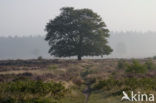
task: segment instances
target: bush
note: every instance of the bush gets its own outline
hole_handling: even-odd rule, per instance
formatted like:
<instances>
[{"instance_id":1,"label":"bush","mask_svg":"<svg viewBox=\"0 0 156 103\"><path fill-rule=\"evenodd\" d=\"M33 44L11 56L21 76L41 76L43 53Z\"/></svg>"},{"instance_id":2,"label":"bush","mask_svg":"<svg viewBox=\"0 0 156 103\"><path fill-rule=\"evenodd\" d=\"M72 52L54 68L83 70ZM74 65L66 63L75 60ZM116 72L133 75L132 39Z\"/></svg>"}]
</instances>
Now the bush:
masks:
<instances>
[{"instance_id":1,"label":"bush","mask_svg":"<svg viewBox=\"0 0 156 103\"><path fill-rule=\"evenodd\" d=\"M146 73L147 72L147 68L144 64L140 64L137 60L133 60L132 63L132 64L127 65L127 67L126 72L135 73L135 74L138 73Z\"/></svg>"},{"instance_id":2,"label":"bush","mask_svg":"<svg viewBox=\"0 0 156 103\"><path fill-rule=\"evenodd\" d=\"M124 61L126 60L119 60L117 65L117 69L125 69L127 65L128 64Z\"/></svg>"},{"instance_id":3,"label":"bush","mask_svg":"<svg viewBox=\"0 0 156 103\"><path fill-rule=\"evenodd\" d=\"M106 90L111 90L112 88L112 91L114 87L119 86L120 88L121 84L121 81L117 80L116 80L113 78L108 78L110 79L99 81L94 87L94 89L98 90L104 88Z\"/></svg>"},{"instance_id":4,"label":"bush","mask_svg":"<svg viewBox=\"0 0 156 103\"><path fill-rule=\"evenodd\" d=\"M155 69L156 67L153 63L152 60L149 60L145 62L145 65L149 71L150 70Z\"/></svg>"},{"instance_id":5,"label":"bush","mask_svg":"<svg viewBox=\"0 0 156 103\"><path fill-rule=\"evenodd\" d=\"M99 81L94 87L95 90L103 89L106 90L110 90L116 93L121 94L122 94L123 89L125 91L129 91L133 90L134 91L139 89L139 90L154 91L156 90L156 78L138 78L140 79L136 78L125 78L120 80L112 79L114 78L110 78L106 80ZM121 93L118 93L119 92Z\"/></svg>"},{"instance_id":6,"label":"bush","mask_svg":"<svg viewBox=\"0 0 156 103\"><path fill-rule=\"evenodd\" d=\"M0 103L32 103L51 103L51 101L58 100L62 97L63 97L66 91L65 87L60 83L51 82L47 82L45 83L41 81L36 81L26 80L24 81L16 81L5 83L0 83ZM43 99L48 101L49 99L50 98L51 98L49 102L39 102L40 101ZM38 101L38 102L33 102L31 101L35 101L33 100Z\"/></svg>"}]
</instances>

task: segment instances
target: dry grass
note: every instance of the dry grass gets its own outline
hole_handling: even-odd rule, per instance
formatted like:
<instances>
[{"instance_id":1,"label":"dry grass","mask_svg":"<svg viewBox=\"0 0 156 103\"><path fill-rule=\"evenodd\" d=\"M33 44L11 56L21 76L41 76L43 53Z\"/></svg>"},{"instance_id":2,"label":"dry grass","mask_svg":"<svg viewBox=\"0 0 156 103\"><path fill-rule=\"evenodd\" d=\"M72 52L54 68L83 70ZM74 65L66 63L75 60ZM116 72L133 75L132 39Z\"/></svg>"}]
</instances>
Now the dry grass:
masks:
<instances>
[{"instance_id":1,"label":"dry grass","mask_svg":"<svg viewBox=\"0 0 156 103\"><path fill-rule=\"evenodd\" d=\"M0 75L6 75L13 74L17 75L25 73L30 73L33 75L42 76L46 77L47 73L49 75L53 75L51 79L56 80L69 81L73 80L71 79L79 78L79 75L83 70L84 69L88 68L94 72L91 76L95 77L100 80L101 79L106 79L113 75L117 77L118 78L122 77L124 74L123 70L117 70L118 59L104 59L102 60L84 60L80 61L74 60L41 60L43 61L33 60L25 60L27 61L22 60L21 62L18 60L16 65L16 61L5 61L6 64L4 64L4 61L0 61ZM141 58L140 62L143 63L147 60ZM155 72L152 71L149 75L155 75ZM129 63L133 60L124 60ZM156 60L153 60L153 63L156 63ZM26 63L26 64L23 63L27 62ZM32 61L33 63L33 64L31 63Z\"/></svg>"}]
</instances>

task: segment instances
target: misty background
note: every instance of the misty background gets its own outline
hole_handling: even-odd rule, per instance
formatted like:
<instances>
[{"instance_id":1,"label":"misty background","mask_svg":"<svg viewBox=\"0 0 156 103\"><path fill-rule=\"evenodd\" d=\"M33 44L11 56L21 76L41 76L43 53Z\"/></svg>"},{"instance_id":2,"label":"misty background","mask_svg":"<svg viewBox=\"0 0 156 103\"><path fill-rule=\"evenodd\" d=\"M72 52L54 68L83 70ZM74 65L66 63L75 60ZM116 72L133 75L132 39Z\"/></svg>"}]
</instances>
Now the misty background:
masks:
<instances>
[{"instance_id":1,"label":"misty background","mask_svg":"<svg viewBox=\"0 0 156 103\"><path fill-rule=\"evenodd\" d=\"M104 56L104 58L141 58L150 57L156 55L156 18L156 0L98 0L100 1L94 0L0 0L0 59L21 59L36 58L41 55L44 58L54 58L49 55L48 52L49 47L47 42L44 39L46 32L44 31L46 23L51 19L54 19L60 12L60 8L64 7L71 6L75 8L88 8L93 10L93 11L98 13L106 24L108 29L112 31L109 40L110 45L114 50L112 54L108 56Z\"/></svg>"},{"instance_id":2,"label":"misty background","mask_svg":"<svg viewBox=\"0 0 156 103\"><path fill-rule=\"evenodd\" d=\"M110 31L135 31L140 32L155 31L156 33L156 0L97 0L46 0L0 0L0 36L9 36L16 35L20 36L39 35L44 35L45 33L44 29L46 24L50 19L54 19L60 12L60 8L65 7L69 7L71 6L77 9L86 8L92 9L95 13L96 12L100 15Z\"/></svg>"},{"instance_id":3,"label":"misty background","mask_svg":"<svg viewBox=\"0 0 156 103\"><path fill-rule=\"evenodd\" d=\"M112 54L108 56L104 56L103 58L141 58L152 57L156 55L156 45L155 47L156 32L147 32L143 33L139 32L134 32L130 31L132 32L110 32L110 37L108 40L110 45L113 49L114 50ZM50 56L48 53L49 46L47 42L43 39L46 37L42 36L34 36L20 37L16 37L18 36L13 37L9 36L11 37L0 37L0 59L31 59L38 58L40 55L41 57L50 59L49 58L53 59L57 57ZM95 58L100 58L98 57L93 57ZM88 57L91 58L93 58L92 57Z\"/></svg>"}]
</instances>

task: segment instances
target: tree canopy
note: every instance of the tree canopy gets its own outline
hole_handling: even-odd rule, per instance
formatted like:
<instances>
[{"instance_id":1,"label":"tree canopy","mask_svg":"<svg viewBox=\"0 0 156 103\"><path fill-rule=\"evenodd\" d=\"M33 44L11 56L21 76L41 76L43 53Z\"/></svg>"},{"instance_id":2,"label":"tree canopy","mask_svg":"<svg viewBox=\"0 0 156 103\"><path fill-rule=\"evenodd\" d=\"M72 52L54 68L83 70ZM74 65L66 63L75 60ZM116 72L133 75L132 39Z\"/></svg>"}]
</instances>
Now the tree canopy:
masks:
<instances>
[{"instance_id":1,"label":"tree canopy","mask_svg":"<svg viewBox=\"0 0 156 103\"><path fill-rule=\"evenodd\" d=\"M89 9L75 9L72 7L65 7L60 9L61 11L60 15L49 21L46 26L45 31L47 32L45 40L47 40L48 41L50 46L49 53L52 55L59 57L64 57L77 56L79 61L80 59L81 61L81 57L86 56L101 56L110 54L113 51L107 43L108 43L107 39L109 36L109 31L106 27L105 23L103 22L101 17L96 13Z\"/></svg>"}]
</instances>

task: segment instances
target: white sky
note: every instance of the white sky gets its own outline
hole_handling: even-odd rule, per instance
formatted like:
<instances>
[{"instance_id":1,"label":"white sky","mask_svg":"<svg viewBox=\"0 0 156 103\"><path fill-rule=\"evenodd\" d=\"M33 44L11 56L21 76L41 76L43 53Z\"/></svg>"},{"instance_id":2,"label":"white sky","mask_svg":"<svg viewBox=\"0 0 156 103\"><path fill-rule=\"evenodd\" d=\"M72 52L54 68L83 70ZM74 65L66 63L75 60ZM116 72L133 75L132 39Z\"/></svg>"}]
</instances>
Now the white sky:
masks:
<instances>
[{"instance_id":1,"label":"white sky","mask_svg":"<svg viewBox=\"0 0 156 103\"><path fill-rule=\"evenodd\" d=\"M156 0L0 0L0 36L17 35L41 35L45 34L44 29L44 28L46 24L49 20L54 18L55 16L59 14L59 10L61 7L68 6L72 6L76 8L89 8L98 13L103 19L107 25L111 32L112 31L125 31L129 30L138 31L156 31Z\"/></svg>"}]
</instances>

